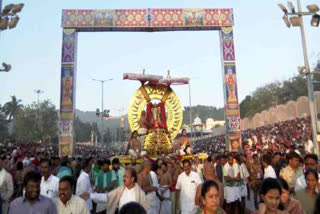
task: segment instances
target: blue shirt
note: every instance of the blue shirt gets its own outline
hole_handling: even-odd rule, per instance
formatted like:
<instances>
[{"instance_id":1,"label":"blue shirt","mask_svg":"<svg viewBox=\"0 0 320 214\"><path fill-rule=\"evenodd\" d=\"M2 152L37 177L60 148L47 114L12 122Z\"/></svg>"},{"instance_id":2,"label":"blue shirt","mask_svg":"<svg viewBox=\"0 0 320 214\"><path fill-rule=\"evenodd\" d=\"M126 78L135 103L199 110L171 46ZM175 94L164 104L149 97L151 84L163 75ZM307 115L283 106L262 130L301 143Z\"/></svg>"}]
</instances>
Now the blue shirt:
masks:
<instances>
[{"instance_id":1,"label":"blue shirt","mask_svg":"<svg viewBox=\"0 0 320 214\"><path fill-rule=\"evenodd\" d=\"M48 198L41 195L40 195L38 199L35 202L31 203L24 197L20 197L11 202L9 209L9 214L57 214L56 206L55 205L52 200Z\"/></svg>"}]
</instances>

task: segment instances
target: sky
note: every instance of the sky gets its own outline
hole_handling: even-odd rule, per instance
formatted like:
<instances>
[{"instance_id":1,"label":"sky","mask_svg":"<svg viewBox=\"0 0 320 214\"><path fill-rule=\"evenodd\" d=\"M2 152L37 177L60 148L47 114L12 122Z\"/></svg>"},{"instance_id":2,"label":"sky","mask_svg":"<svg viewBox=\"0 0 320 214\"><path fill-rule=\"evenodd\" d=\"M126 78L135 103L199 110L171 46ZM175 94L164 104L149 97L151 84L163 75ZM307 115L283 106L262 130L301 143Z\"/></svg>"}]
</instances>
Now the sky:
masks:
<instances>
[{"instance_id":1,"label":"sky","mask_svg":"<svg viewBox=\"0 0 320 214\"><path fill-rule=\"evenodd\" d=\"M10 96L14 95L21 100L23 104L30 104L38 99L33 90L38 89L45 91L40 96L40 100L50 99L59 109L60 89L61 53L62 36L61 17L62 9L97 9L172 8L233 8L234 14L234 36L236 57L238 92L240 102L257 88L276 80L283 81L297 74L297 66L304 65L300 31L299 28L287 28L282 19L282 12L276 4L287 2L275 0L142 0L30 0L3 0L4 6L10 3L24 3L25 6L20 14L20 21L15 29L0 32L0 63L5 62L12 65L12 69L9 73L0 72L0 105L10 100ZM85 111L94 111L101 106L101 85L91 79L115 79L104 84L104 106L111 110L111 115L118 115L123 112L119 109L127 109L131 97L138 88L140 83L134 81L122 80L123 73L140 72L144 68L148 74L160 74L164 76L169 68L172 77L191 77L191 97L192 105L207 105L219 107L223 106L222 72L220 50L219 35L217 31L183 31L179 32L157 32L153 33L139 32L100 32L80 33L78 39L77 82L76 97L76 108ZM314 66L320 56L320 28L310 27L310 17L304 17L308 52L311 66ZM183 106L189 105L188 86L173 86L173 90L177 93ZM302 7L306 10L306 5L320 2L316 0L302 0Z\"/></svg>"}]
</instances>

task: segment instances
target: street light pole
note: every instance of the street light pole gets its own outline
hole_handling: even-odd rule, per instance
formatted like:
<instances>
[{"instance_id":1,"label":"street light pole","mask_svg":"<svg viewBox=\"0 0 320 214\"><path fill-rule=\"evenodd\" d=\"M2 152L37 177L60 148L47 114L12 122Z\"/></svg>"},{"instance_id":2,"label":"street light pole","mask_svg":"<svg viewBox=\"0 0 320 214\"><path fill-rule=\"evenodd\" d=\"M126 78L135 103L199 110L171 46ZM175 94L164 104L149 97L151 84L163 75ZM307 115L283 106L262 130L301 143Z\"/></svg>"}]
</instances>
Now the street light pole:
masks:
<instances>
[{"instance_id":1,"label":"street light pole","mask_svg":"<svg viewBox=\"0 0 320 214\"><path fill-rule=\"evenodd\" d=\"M102 132L101 137L101 145L99 146L102 146L104 141L104 128L103 123L104 109L103 102L104 104L103 100L104 92L104 81L101 81L102 93L101 104L102 102L101 106L102 104L101 111L101 125L102 129L101 134Z\"/></svg>"},{"instance_id":2,"label":"street light pole","mask_svg":"<svg viewBox=\"0 0 320 214\"><path fill-rule=\"evenodd\" d=\"M320 16L316 13L319 11L319 7L315 4L307 5L309 12L303 12L302 9L300 0L297 0L298 12L296 12L293 4L289 1L288 3L291 11L289 12L283 4L278 4L280 8L284 13L283 19L287 27L293 26L294 27L298 26L300 27L302 43L305 67L298 67L299 73L303 73L303 68L306 76L308 94L310 111L312 131L312 138L315 145L315 153L319 156L319 148L317 136L318 136L318 125L317 120L318 120L313 88L313 84L311 74L307 50L305 34L303 16L312 15L312 19L311 24L313 26L319 26L319 18ZM290 21L289 19L290 16Z\"/></svg>"},{"instance_id":3,"label":"street light pole","mask_svg":"<svg viewBox=\"0 0 320 214\"><path fill-rule=\"evenodd\" d=\"M38 106L37 115L37 122L38 130L40 129L40 125L39 123L40 119L39 121L40 115L40 94L41 94L45 91L43 91L39 89L33 91L37 94L37 108Z\"/></svg>"},{"instance_id":4,"label":"street light pole","mask_svg":"<svg viewBox=\"0 0 320 214\"><path fill-rule=\"evenodd\" d=\"M309 101L310 111L311 117L312 133L313 141L315 145L315 149L316 149L315 153L319 155L319 149L317 137L317 111L315 103L314 92L312 80L311 75L309 62L307 50L305 34L304 26L303 17L304 16L300 15L301 19L301 23L300 27L302 42L304 58L306 73L307 85ZM298 8L298 13L302 12L301 4L300 0L297 0Z\"/></svg>"},{"instance_id":5,"label":"street light pole","mask_svg":"<svg viewBox=\"0 0 320 214\"><path fill-rule=\"evenodd\" d=\"M193 79L197 79L200 77L191 77L193 78L189 78L188 84L189 90L189 124L191 132L191 138L193 142L193 137L195 136L192 136L196 134L194 132L193 134L192 121L192 111L191 96L191 80Z\"/></svg>"},{"instance_id":6,"label":"street light pole","mask_svg":"<svg viewBox=\"0 0 320 214\"><path fill-rule=\"evenodd\" d=\"M191 135L191 140L192 138L192 130L193 132L192 127L192 112L191 97L191 82L190 79L188 84L189 92L189 123Z\"/></svg>"},{"instance_id":7,"label":"street light pole","mask_svg":"<svg viewBox=\"0 0 320 214\"><path fill-rule=\"evenodd\" d=\"M104 82L113 80L113 78L109 78L111 79L103 80L91 79L94 81L101 82L101 85L102 89L101 87L102 92L101 103L101 108L102 106L101 111L101 145L103 144L104 140L104 129L103 125L104 111L104 104L103 100L104 96Z\"/></svg>"}]
</instances>

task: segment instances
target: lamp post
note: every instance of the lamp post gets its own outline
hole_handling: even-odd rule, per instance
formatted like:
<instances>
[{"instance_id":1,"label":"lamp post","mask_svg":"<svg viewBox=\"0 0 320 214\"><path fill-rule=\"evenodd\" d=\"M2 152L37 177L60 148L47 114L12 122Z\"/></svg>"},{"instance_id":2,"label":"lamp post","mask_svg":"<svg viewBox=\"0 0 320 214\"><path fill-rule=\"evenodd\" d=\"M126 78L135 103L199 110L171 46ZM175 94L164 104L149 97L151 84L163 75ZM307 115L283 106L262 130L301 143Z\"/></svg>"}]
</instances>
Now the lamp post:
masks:
<instances>
[{"instance_id":1,"label":"lamp post","mask_svg":"<svg viewBox=\"0 0 320 214\"><path fill-rule=\"evenodd\" d=\"M15 28L19 20L19 16L16 14L20 12L24 6L24 4L10 4L5 6L3 10L2 7L2 1L4 0L0 0L0 32L7 29L9 26L9 29L11 29ZM2 63L3 67L3 69L0 69L0 72L8 72L11 70L11 66L10 64Z\"/></svg>"},{"instance_id":2,"label":"lamp post","mask_svg":"<svg viewBox=\"0 0 320 214\"><path fill-rule=\"evenodd\" d=\"M283 19L287 27L294 26L298 26L300 27L302 43L304 59L305 67L304 65L307 83L307 87L309 100L309 104L311 117L312 133L313 141L315 144L315 153L319 155L319 147L317 137L318 129L317 118L317 114L314 95L313 86L310 69L310 67L307 50L303 18L303 16L312 15L311 26L319 26L319 15L315 13L319 11L319 7L316 5L307 5L309 12L302 12L301 4L300 0L297 0L298 10L296 13L293 3L289 1L288 4L292 12L289 12L283 4L279 4L279 6L285 14ZM291 16L289 22L288 16Z\"/></svg>"},{"instance_id":3,"label":"lamp post","mask_svg":"<svg viewBox=\"0 0 320 214\"><path fill-rule=\"evenodd\" d=\"M2 63L3 68L1 70L0 68L0 72L9 72L11 69L11 65L6 63Z\"/></svg>"},{"instance_id":4,"label":"lamp post","mask_svg":"<svg viewBox=\"0 0 320 214\"><path fill-rule=\"evenodd\" d=\"M20 18L19 17L17 14L23 10L24 5L23 3L17 4L10 4L6 5L2 10L2 0L0 0L0 31L2 31L8 29L8 28L11 29L15 28Z\"/></svg>"},{"instance_id":5,"label":"lamp post","mask_svg":"<svg viewBox=\"0 0 320 214\"><path fill-rule=\"evenodd\" d=\"M191 140L193 136L192 137L193 132L191 131L193 131L192 124L192 113L191 98L191 80L200 78L198 77L191 77L193 78L189 78L188 86L189 88L189 110L190 108L189 113L189 123L191 134Z\"/></svg>"},{"instance_id":6,"label":"lamp post","mask_svg":"<svg viewBox=\"0 0 320 214\"><path fill-rule=\"evenodd\" d=\"M190 84L191 86L191 82L190 79L188 84L189 92L189 128L190 126L191 140L192 138L192 113L191 98L191 88Z\"/></svg>"},{"instance_id":7,"label":"lamp post","mask_svg":"<svg viewBox=\"0 0 320 214\"><path fill-rule=\"evenodd\" d=\"M196 79L200 77L192 77L194 78L189 78L188 86L189 90L189 123L191 134L191 138L193 142L193 135L192 120L192 112L191 97L191 81L192 79Z\"/></svg>"},{"instance_id":8,"label":"lamp post","mask_svg":"<svg viewBox=\"0 0 320 214\"><path fill-rule=\"evenodd\" d=\"M105 111L104 110L104 104L103 100L104 92L104 82L110 81L114 79L112 78L105 80L101 80L93 79L91 80L99 82L101 83L102 91L101 106L102 104L101 109L101 145L103 144L104 140L104 133L103 120Z\"/></svg>"},{"instance_id":9,"label":"lamp post","mask_svg":"<svg viewBox=\"0 0 320 214\"><path fill-rule=\"evenodd\" d=\"M39 90L41 89L37 89L33 91L37 94L37 108L38 106L37 115L37 125L39 131L40 129L40 119L39 121L40 115L40 94L41 94L45 91Z\"/></svg>"}]
</instances>

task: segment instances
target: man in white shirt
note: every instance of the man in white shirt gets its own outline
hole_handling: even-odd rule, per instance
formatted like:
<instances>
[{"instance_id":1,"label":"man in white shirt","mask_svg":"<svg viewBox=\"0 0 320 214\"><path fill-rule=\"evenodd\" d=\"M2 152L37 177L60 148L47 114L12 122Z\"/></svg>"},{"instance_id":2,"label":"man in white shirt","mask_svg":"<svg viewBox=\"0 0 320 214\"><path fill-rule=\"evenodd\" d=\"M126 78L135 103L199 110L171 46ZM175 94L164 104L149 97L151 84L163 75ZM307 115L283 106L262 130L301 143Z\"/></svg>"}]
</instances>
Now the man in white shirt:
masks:
<instances>
[{"instance_id":1,"label":"man in white shirt","mask_svg":"<svg viewBox=\"0 0 320 214\"><path fill-rule=\"evenodd\" d=\"M317 171L318 167L318 159L317 155L313 154L307 154L304 158L304 166L305 164L304 170L311 169L313 169ZM297 178L295 185L295 189L294 190L295 192L299 190L305 189L307 185L306 184L306 180L304 175L301 175L301 176ZM318 182L320 185L320 174L318 171L319 178ZM316 191L319 192L318 188L316 188Z\"/></svg>"},{"instance_id":2,"label":"man in white shirt","mask_svg":"<svg viewBox=\"0 0 320 214\"><path fill-rule=\"evenodd\" d=\"M73 195L74 183L74 179L70 176L66 176L61 179L60 178L59 187L59 198L57 198L56 203L58 214L66 214L70 213L77 214L88 214L90 213L84 200L77 196Z\"/></svg>"},{"instance_id":3,"label":"man in white shirt","mask_svg":"<svg viewBox=\"0 0 320 214\"><path fill-rule=\"evenodd\" d=\"M195 171L196 172L198 173L202 181L203 181L203 167L204 167L202 163L200 163L199 158L197 155L194 157L194 161L193 168Z\"/></svg>"},{"instance_id":4,"label":"man in white shirt","mask_svg":"<svg viewBox=\"0 0 320 214\"><path fill-rule=\"evenodd\" d=\"M42 176L40 187L40 194L47 197L51 199L54 199L58 197L59 185L59 178L58 178L51 173L51 163L49 159L44 158L40 160L40 168Z\"/></svg>"},{"instance_id":5,"label":"man in white shirt","mask_svg":"<svg viewBox=\"0 0 320 214\"><path fill-rule=\"evenodd\" d=\"M90 181L89 173L91 170L91 162L89 159L85 159L82 163L82 171L77 181L76 188L76 195L79 196L83 193L86 192L93 193L93 192ZM91 212L92 208L92 203L91 199L88 199L86 202L88 210Z\"/></svg>"},{"instance_id":6,"label":"man in white shirt","mask_svg":"<svg viewBox=\"0 0 320 214\"><path fill-rule=\"evenodd\" d=\"M246 157L237 155L236 157L235 155L236 163L234 163L234 167L238 168L238 172L239 170L241 180L240 180L238 188L241 199L241 213L245 213L246 203L245 197L247 197L248 193L247 189L247 185L248 181L249 173L247 169L246 165L244 161L245 158Z\"/></svg>"},{"instance_id":7,"label":"man in white shirt","mask_svg":"<svg viewBox=\"0 0 320 214\"><path fill-rule=\"evenodd\" d=\"M312 141L308 135L307 140L307 142L305 144L305 150L307 154L309 154L313 152L314 146L313 142Z\"/></svg>"},{"instance_id":8,"label":"man in white shirt","mask_svg":"<svg viewBox=\"0 0 320 214\"><path fill-rule=\"evenodd\" d=\"M157 188L157 191L155 192L157 197L154 197L152 202L153 206L151 207L154 209L150 210L150 208L147 213L151 214L155 213L158 214L160 211L160 200L158 196L160 196L161 195L159 189L160 186L159 183L156 172L158 168L158 165L155 163L153 163L152 166L152 171L151 169L150 173L152 184L153 187Z\"/></svg>"},{"instance_id":9,"label":"man in white shirt","mask_svg":"<svg viewBox=\"0 0 320 214\"><path fill-rule=\"evenodd\" d=\"M263 156L264 173L264 179L269 178L269 177L274 178L276 179L277 177L275 171L271 165L271 162L272 160L270 155L267 154Z\"/></svg>"},{"instance_id":10,"label":"man in white shirt","mask_svg":"<svg viewBox=\"0 0 320 214\"><path fill-rule=\"evenodd\" d=\"M124 185L119 187L111 192L106 194L102 193L92 193L86 192L80 195L84 200L91 199L97 203L106 202L107 213L114 213L118 209L120 210L122 206L130 202L136 202L140 204L148 211L148 207L145 194L137 183L137 174L134 168L129 168L125 171L124 178Z\"/></svg>"},{"instance_id":11,"label":"man in white shirt","mask_svg":"<svg viewBox=\"0 0 320 214\"><path fill-rule=\"evenodd\" d=\"M201 183L201 179L197 172L191 171L191 165L190 160L186 159L182 162L183 164L184 172L179 175L177 181L176 187L177 191L177 200L181 210L181 214L193 214L197 213L199 207L195 204L195 199L197 187Z\"/></svg>"},{"instance_id":12,"label":"man in white shirt","mask_svg":"<svg viewBox=\"0 0 320 214\"><path fill-rule=\"evenodd\" d=\"M234 165L234 160L233 156L230 152L228 155L228 160L225 164L223 168L224 187L225 205L225 209L227 213L240 213L241 204L240 203L241 199L241 195L239 187L241 180L240 172L237 164Z\"/></svg>"},{"instance_id":13,"label":"man in white shirt","mask_svg":"<svg viewBox=\"0 0 320 214\"><path fill-rule=\"evenodd\" d=\"M9 201L14 192L14 188L13 181L11 174L9 173L5 170L3 161L5 160L5 157L4 157L0 159L0 193L2 202L2 206L0 206L0 210L2 214L7 214L9 205Z\"/></svg>"}]
</instances>

